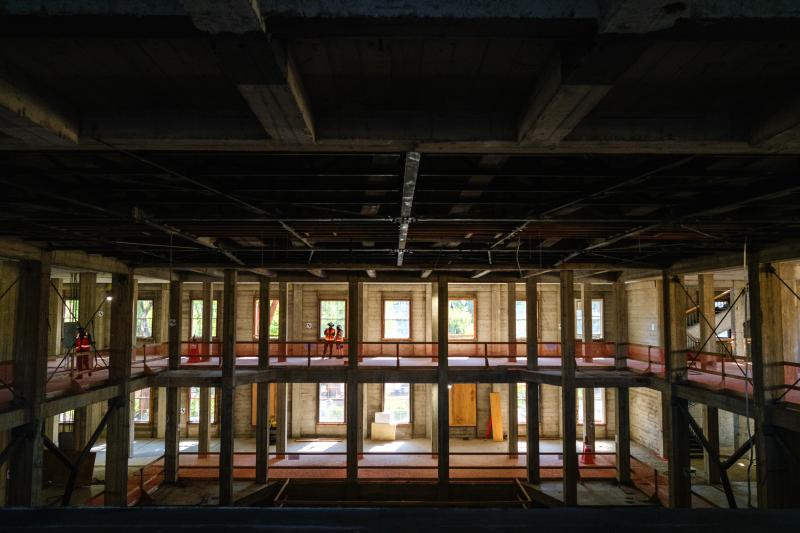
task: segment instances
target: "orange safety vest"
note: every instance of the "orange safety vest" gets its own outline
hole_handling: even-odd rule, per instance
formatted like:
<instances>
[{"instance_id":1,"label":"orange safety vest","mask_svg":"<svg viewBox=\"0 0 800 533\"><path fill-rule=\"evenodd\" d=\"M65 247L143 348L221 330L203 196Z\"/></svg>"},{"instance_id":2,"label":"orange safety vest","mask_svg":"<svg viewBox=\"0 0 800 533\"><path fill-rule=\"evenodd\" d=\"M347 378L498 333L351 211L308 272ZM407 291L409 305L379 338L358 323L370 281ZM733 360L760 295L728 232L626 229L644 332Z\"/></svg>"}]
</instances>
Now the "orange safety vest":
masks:
<instances>
[{"instance_id":1,"label":"orange safety vest","mask_svg":"<svg viewBox=\"0 0 800 533\"><path fill-rule=\"evenodd\" d=\"M91 349L91 339L88 334L75 340L76 352L89 352Z\"/></svg>"},{"instance_id":2,"label":"orange safety vest","mask_svg":"<svg viewBox=\"0 0 800 533\"><path fill-rule=\"evenodd\" d=\"M337 330L335 337L335 341L338 342L343 342L343 335L341 331L342 330Z\"/></svg>"},{"instance_id":3,"label":"orange safety vest","mask_svg":"<svg viewBox=\"0 0 800 533\"><path fill-rule=\"evenodd\" d=\"M326 342L327 341L334 341L336 333L335 329L331 327L328 327L328 328L324 330L324 334Z\"/></svg>"}]
</instances>

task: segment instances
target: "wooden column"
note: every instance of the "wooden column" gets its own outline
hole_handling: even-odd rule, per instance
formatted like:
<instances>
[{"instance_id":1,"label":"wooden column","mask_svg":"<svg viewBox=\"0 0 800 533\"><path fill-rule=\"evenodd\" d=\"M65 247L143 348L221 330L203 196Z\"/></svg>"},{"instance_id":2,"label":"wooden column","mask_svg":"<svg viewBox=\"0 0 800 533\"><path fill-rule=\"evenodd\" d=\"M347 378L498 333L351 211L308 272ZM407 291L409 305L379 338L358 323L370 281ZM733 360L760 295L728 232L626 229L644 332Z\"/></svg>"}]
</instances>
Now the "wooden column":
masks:
<instances>
[{"instance_id":1,"label":"wooden column","mask_svg":"<svg viewBox=\"0 0 800 533\"><path fill-rule=\"evenodd\" d=\"M288 439L288 387L287 383L276 383L276 453L279 458L283 458L283 454L287 453Z\"/></svg>"},{"instance_id":2,"label":"wooden column","mask_svg":"<svg viewBox=\"0 0 800 533\"><path fill-rule=\"evenodd\" d=\"M207 454L210 450L210 387L200 387L198 437L198 451L202 454ZM213 338L212 333L213 287L212 282L204 282L202 286L202 299L203 303L202 320L202 341L205 346L201 349L201 353L209 353L211 343Z\"/></svg>"},{"instance_id":3,"label":"wooden column","mask_svg":"<svg viewBox=\"0 0 800 533\"><path fill-rule=\"evenodd\" d=\"M43 252L41 261L23 261L19 263L19 279L17 283L17 303L13 350L14 371L14 406L24 409L27 423L11 430L11 440L22 439L22 444L18 445L9 459L9 480L7 484L7 499L9 506L41 506L42 502L43 441L42 434L44 423L43 406L46 384L48 335L47 324L49 297L50 255Z\"/></svg>"},{"instance_id":4,"label":"wooden column","mask_svg":"<svg viewBox=\"0 0 800 533\"><path fill-rule=\"evenodd\" d=\"M48 288L49 294L49 310L48 321L49 325L48 352L51 355L63 353L65 351L62 347L63 303L59 295L64 293L63 288L63 280L54 278L50 280L52 286ZM5 289L4 284L0 283L0 291ZM8 298L7 294L4 298Z\"/></svg>"},{"instance_id":5,"label":"wooden column","mask_svg":"<svg viewBox=\"0 0 800 533\"><path fill-rule=\"evenodd\" d=\"M219 503L223 506L229 506L233 504L234 418L234 379L236 327L237 287L238 272L232 269L226 269L224 273L224 292L222 344L222 386L220 422L221 429L220 440L219 477L220 482L219 493Z\"/></svg>"},{"instance_id":6,"label":"wooden column","mask_svg":"<svg viewBox=\"0 0 800 533\"><path fill-rule=\"evenodd\" d=\"M507 334L509 355L508 362L516 362L517 351L516 338L517 340L516 329L516 283L510 281L507 285Z\"/></svg>"},{"instance_id":7,"label":"wooden column","mask_svg":"<svg viewBox=\"0 0 800 533\"><path fill-rule=\"evenodd\" d=\"M758 505L759 509L797 507L800 499L796 486L798 471L798 435L778 427L773 423L774 412L781 407L772 403L783 391L784 377L783 373L784 345L782 291L788 291L772 273L773 265L759 263L757 256L749 256L748 267L751 347L753 382L753 412L756 436Z\"/></svg>"},{"instance_id":8,"label":"wooden column","mask_svg":"<svg viewBox=\"0 0 800 533\"><path fill-rule=\"evenodd\" d=\"M105 506L127 507L128 479L128 466L130 439L130 383L132 347L133 343L134 302L134 282L133 271L129 270L128 274L113 274L112 281L111 323L110 345L111 343L109 370L110 381L119 387L119 395L109 400L108 407L112 412L108 418L106 448Z\"/></svg>"},{"instance_id":9,"label":"wooden column","mask_svg":"<svg viewBox=\"0 0 800 533\"><path fill-rule=\"evenodd\" d=\"M716 313L714 303L714 274L698 274L699 311L702 315L699 324L699 334L701 343L708 341L702 351L708 352L716 352L716 337L713 333L713 328L716 324ZM718 409L703 404L703 432L712 449L716 450L716 455L719 456L719 430ZM719 463L704 448L704 469L705 481L710 484L720 483ZM700 356L701 367L705 367L702 355Z\"/></svg>"},{"instance_id":10,"label":"wooden column","mask_svg":"<svg viewBox=\"0 0 800 533\"><path fill-rule=\"evenodd\" d=\"M174 483L178 480L179 462L179 387L171 386L163 389L166 393L165 444L164 478L166 483ZM182 303L182 281L175 280L170 282L169 295L168 344L168 370L177 370L180 365L181 353L182 327L181 313Z\"/></svg>"},{"instance_id":11,"label":"wooden column","mask_svg":"<svg viewBox=\"0 0 800 533\"><path fill-rule=\"evenodd\" d=\"M519 439L518 430L517 401L518 403L517 383L507 383L508 395L508 451L509 455L516 457L518 453L518 443Z\"/></svg>"},{"instance_id":12,"label":"wooden column","mask_svg":"<svg viewBox=\"0 0 800 533\"><path fill-rule=\"evenodd\" d=\"M592 292L590 283L582 283L582 313L583 317L582 326L583 353L584 361L591 362L593 353L592 348L593 339L592 330ZM583 438L594 450L596 438L594 408L594 388L584 388L583 395L584 431Z\"/></svg>"},{"instance_id":13,"label":"wooden column","mask_svg":"<svg viewBox=\"0 0 800 533\"><path fill-rule=\"evenodd\" d=\"M256 483L266 484L268 480L269 428L269 382L259 382L257 386L256 411ZM264 371L269 368L270 285L270 280L261 278L259 285L259 313L258 332L259 336L258 349L258 364L259 370Z\"/></svg>"},{"instance_id":14,"label":"wooden column","mask_svg":"<svg viewBox=\"0 0 800 533\"><path fill-rule=\"evenodd\" d=\"M359 316L361 312L361 283L356 280L350 280L348 284L348 315L346 336L348 340L348 364L346 388L346 426L347 446L346 450L347 470L347 481L352 484L356 483L358 478L358 451L359 429L361 425L361 413L359 409L359 390L356 373L357 369L360 345Z\"/></svg>"},{"instance_id":15,"label":"wooden column","mask_svg":"<svg viewBox=\"0 0 800 533\"><path fill-rule=\"evenodd\" d=\"M576 396L575 373L576 368L574 280L573 270L561 270L560 277L561 329L562 359L561 385L562 389L563 447L563 483L564 503L567 507L577 505L578 459L576 451Z\"/></svg>"},{"instance_id":16,"label":"wooden column","mask_svg":"<svg viewBox=\"0 0 800 533\"><path fill-rule=\"evenodd\" d=\"M447 278L439 277L437 281L436 288L438 307L438 356L437 402L438 418L437 422L438 438L438 479L440 487L440 496L443 500L448 496L449 473L449 399L448 356L449 352L448 341L448 317L449 307Z\"/></svg>"},{"instance_id":17,"label":"wooden column","mask_svg":"<svg viewBox=\"0 0 800 533\"><path fill-rule=\"evenodd\" d=\"M617 430L615 438L616 442L616 475L618 483L629 486L631 482L630 472L630 411L629 388L619 387L616 390L616 420ZM613 287L613 296L615 304L616 316L614 331L615 351L615 367L620 370L627 367L625 358L628 328L627 295L624 282L616 281Z\"/></svg>"},{"instance_id":18,"label":"wooden column","mask_svg":"<svg viewBox=\"0 0 800 533\"><path fill-rule=\"evenodd\" d=\"M527 382L526 387L526 432L527 452L526 461L528 482L533 483L540 483L540 464L539 447L540 443L539 430L539 383ZM532 277L526 280L526 324L527 370L538 370L538 297L537 293L538 287L538 278Z\"/></svg>"},{"instance_id":19,"label":"wooden column","mask_svg":"<svg viewBox=\"0 0 800 533\"><path fill-rule=\"evenodd\" d=\"M438 423L438 384L428 384L430 407L430 418L431 422L430 427L431 451L432 455L438 453L439 440Z\"/></svg>"},{"instance_id":20,"label":"wooden column","mask_svg":"<svg viewBox=\"0 0 800 533\"><path fill-rule=\"evenodd\" d=\"M285 355L286 353L286 342L290 340L288 335L289 327L287 318L288 316L288 291L287 282L283 281L278 283L279 315L279 332L278 336L279 346L279 353ZM279 357L277 361L285 362L285 357ZM301 317L296 317L294 321L299 321Z\"/></svg>"},{"instance_id":21,"label":"wooden column","mask_svg":"<svg viewBox=\"0 0 800 533\"><path fill-rule=\"evenodd\" d=\"M80 326L85 328L95 339L95 329L90 322L93 316L96 305L97 274L93 272L81 272L79 276L78 307L78 314L77 319ZM73 438L75 450L82 450L88 441L94 430L95 421L91 415L94 411L91 405L74 409ZM90 364L93 364L93 356L89 356ZM89 378L84 374L81 379L85 380Z\"/></svg>"},{"instance_id":22,"label":"wooden column","mask_svg":"<svg viewBox=\"0 0 800 533\"><path fill-rule=\"evenodd\" d=\"M667 451L669 475L669 507L687 508L691 506L691 489L689 443L689 424L684 413L688 411L688 401L677 396L674 392L674 385L684 380L684 372L686 364L686 323L685 319L686 297L678 278L674 278L665 270L662 275L664 348L667 374L670 387L663 394L663 429L667 442Z\"/></svg>"}]
</instances>

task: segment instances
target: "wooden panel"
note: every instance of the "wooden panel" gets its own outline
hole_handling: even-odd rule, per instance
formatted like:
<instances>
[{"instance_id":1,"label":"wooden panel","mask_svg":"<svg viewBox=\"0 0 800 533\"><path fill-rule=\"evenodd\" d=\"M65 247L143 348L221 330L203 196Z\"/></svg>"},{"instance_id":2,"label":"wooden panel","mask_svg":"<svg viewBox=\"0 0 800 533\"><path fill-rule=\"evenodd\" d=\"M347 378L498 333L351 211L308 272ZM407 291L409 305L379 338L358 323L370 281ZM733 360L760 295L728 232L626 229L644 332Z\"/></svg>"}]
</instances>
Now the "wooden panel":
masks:
<instances>
[{"instance_id":1,"label":"wooden panel","mask_svg":"<svg viewBox=\"0 0 800 533\"><path fill-rule=\"evenodd\" d=\"M476 425L477 405L476 398L477 384L453 384L449 392L449 416L450 426L458 426L460 427Z\"/></svg>"},{"instance_id":2,"label":"wooden panel","mask_svg":"<svg viewBox=\"0 0 800 533\"><path fill-rule=\"evenodd\" d=\"M491 421L493 440L501 443L504 439L503 430L503 421L500 394L497 392L490 392L490 399Z\"/></svg>"}]
</instances>

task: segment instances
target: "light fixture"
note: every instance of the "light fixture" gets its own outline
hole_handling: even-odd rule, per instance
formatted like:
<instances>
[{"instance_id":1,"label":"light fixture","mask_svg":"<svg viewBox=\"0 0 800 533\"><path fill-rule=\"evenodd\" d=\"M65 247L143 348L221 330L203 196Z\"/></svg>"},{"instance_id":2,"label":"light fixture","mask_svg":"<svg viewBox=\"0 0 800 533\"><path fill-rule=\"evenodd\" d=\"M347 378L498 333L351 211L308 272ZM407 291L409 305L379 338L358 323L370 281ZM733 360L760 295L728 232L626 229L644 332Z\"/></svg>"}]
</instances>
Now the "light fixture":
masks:
<instances>
[{"instance_id":1,"label":"light fixture","mask_svg":"<svg viewBox=\"0 0 800 533\"><path fill-rule=\"evenodd\" d=\"M447 388L450 389L452 389L452 384L448 384Z\"/></svg>"},{"instance_id":2,"label":"light fixture","mask_svg":"<svg viewBox=\"0 0 800 533\"><path fill-rule=\"evenodd\" d=\"M106 301L112 301L113 297L114 296L109 295L107 296L106 297Z\"/></svg>"}]
</instances>

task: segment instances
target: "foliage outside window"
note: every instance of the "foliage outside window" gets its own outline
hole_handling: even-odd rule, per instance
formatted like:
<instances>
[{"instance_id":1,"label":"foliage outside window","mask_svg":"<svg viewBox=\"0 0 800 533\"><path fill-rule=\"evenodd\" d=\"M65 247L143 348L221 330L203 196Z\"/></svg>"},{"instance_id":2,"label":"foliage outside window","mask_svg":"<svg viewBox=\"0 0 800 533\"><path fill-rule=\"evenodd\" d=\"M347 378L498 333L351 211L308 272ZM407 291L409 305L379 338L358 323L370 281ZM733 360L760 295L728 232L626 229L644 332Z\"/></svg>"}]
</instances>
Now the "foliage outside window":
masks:
<instances>
[{"instance_id":1,"label":"foliage outside window","mask_svg":"<svg viewBox=\"0 0 800 533\"><path fill-rule=\"evenodd\" d=\"M134 392L134 403L133 407L134 415L134 422L139 423L145 423L150 422L151 402L150 388L145 388Z\"/></svg>"},{"instance_id":2,"label":"foliage outside window","mask_svg":"<svg viewBox=\"0 0 800 533\"><path fill-rule=\"evenodd\" d=\"M80 303L78 299L65 299L63 307L63 323L78 322L79 310L79 305Z\"/></svg>"},{"instance_id":3,"label":"foliage outside window","mask_svg":"<svg viewBox=\"0 0 800 533\"><path fill-rule=\"evenodd\" d=\"M475 300L471 299L449 299L448 327L448 337L451 339L474 339L476 335L475 320Z\"/></svg>"},{"instance_id":4,"label":"foliage outside window","mask_svg":"<svg viewBox=\"0 0 800 533\"><path fill-rule=\"evenodd\" d=\"M320 300L320 317L319 332L320 338L324 338L324 331L328 326L329 322L335 325L340 325L346 334L347 329L346 324L346 300Z\"/></svg>"},{"instance_id":5,"label":"foliage outside window","mask_svg":"<svg viewBox=\"0 0 800 533\"><path fill-rule=\"evenodd\" d=\"M189 423L200 423L200 387L191 387L189 391ZM216 423L216 413L215 388L209 388L209 423Z\"/></svg>"},{"instance_id":6,"label":"foliage outside window","mask_svg":"<svg viewBox=\"0 0 800 533\"><path fill-rule=\"evenodd\" d=\"M383 339L411 339L410 325L411 300L384 300L383 331Z\"/></svg>"},{"instance_id":7,"label":"foliage outside window","mask_svg":"<svg viewBox=\"0 0 800 533\"><path fill-rule=\"evenodd\" d=\"M603 299L592 299L592 339L603 339ZM576 335L578 339L583 339L583 309L581 300L576 300Z\"/></svg>"},{"instance_id":8,"label":"foliage outside window","mask_svg":"<svg viewBox=\"0 0 800 533\"><path fill-rule=\"evenodd\" d=\"M153 323L154 301L151 299L144 299L142 300L137 300L136 311L136 338L153 338Z\"/></svg>"},{"instance_id":9,"label":"foliage outside window","mask_svg":"<svg viewBox=\"0 0 800 533\"><path fill-rule=\"evenodd\" d=\"M408 383L384 383L383 411L391 414L391 422L395 424L409 424L411 421L411 385Z\"/></svg>"},{"instance_id":10,"label":"foliage outside window","mask_svg":"<svg viewBox=\"0 0 800 533\"><path fill-rule=\"evenodd\" d=\"M190 314L191 330L190 334L192 338L203 338L203 299L193 299L191 302ZM211 317L211 337L214 338L217 334L217 312L218 304L217 300L212 300Z\"/></svg>"},{"instance_id":11,"label":"foliage outside window","mask_svg":"<svg viewBox=\"0 0 800 533\"><path fill-rule=\"evenodd\" d=\"M605 389L601 388L594 388L594 416L595 424L605 424ZM577 418L578 424L584 424L584 389L580 387L577 391Z\"/></svg>"},{"instance_id":12,"label":"foliage outside window","mask_svg":"<svg viewBox=\"0 0 800 533\"><path fill-rule=\"evenodd\" d=\"M270 299L270 311L272 314L272 318L269 325L269 337L272 339L278 339L280 329L279 322L279 315L280 313L279 300L274 299ZM254 320L254 337L258 339L259 333L260 311L260 299L255 299Z\"/></svg>"},{"instance_id":13,"label":"foliage outside window","mask_svg":"<svg viewBox=\"0 0 800 533\"><path fill-rule=\"evenodd\" d=\"M318 390L318 422L322 424L343 424L345 421L345 383L320 383Z\"/></svg>"}]
</instances>

